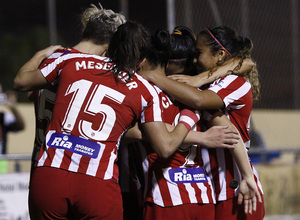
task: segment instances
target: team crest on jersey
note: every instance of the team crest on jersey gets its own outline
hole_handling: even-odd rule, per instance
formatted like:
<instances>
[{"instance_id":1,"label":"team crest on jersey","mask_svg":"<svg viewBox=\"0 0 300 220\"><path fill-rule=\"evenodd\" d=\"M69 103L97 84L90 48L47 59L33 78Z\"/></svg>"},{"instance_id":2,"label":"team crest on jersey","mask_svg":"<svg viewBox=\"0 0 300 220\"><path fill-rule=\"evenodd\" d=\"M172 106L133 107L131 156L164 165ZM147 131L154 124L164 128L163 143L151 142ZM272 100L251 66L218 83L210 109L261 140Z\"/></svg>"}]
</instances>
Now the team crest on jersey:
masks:
<instances>
[{"instance_id":1,"label":"team crest on jersey","mask_svg":"<svg viewBox=\"0 0 300 220\"><path fill-rule=\"evenodd\" d=\"M177 168L171 169L168 171L169 173L170 180L175 183L199 183L208 182L206 175L202 167L196 167L194 168Z\"/></svg>"},{"instance_id":2,"label":"team crest on jersey","mask_svg":"<svg viewBox=\"0 0 300 220\"><path fill-rule=\"evenodd\" d=\"M53 133L50 138L47 144L49 147L62 149L66 150L85 156L92 158L97 158L100 148L100 144L81 138L70 135L58 133Z\"/></svg>"}]
</instances>

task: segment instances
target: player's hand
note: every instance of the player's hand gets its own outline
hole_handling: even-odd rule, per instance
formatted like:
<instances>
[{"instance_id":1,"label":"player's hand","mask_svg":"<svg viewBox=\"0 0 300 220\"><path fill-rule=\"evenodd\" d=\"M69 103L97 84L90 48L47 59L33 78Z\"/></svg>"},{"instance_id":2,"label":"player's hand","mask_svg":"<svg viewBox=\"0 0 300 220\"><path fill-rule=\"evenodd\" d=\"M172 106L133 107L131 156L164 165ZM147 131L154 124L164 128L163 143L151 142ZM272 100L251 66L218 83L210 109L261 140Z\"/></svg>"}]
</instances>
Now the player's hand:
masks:
<instances>
[{"instance_id":1,"label":"player's hand","mask_svg":"<svg viewBox=\"0 0 300 220\"><path fill-rule=\"evenodd\" d=\"M248 177L250 178L245 178L241 181L239 189L238 202L239 205L243 203L244 203L244 211L247 215L247 213L252 214L253 210L255 213L257 206L257 201L262 202L261 196L258 190L257 186L253 177Z\"/></svg>"},{"instance_id":2,"label":"player's hand","mask_svg":"<svg viewBox=\"0 0 300 220\"><path fill-rule=\"evenodd\" d=\"M199 87L197 79L197 76L191 76L179 74L175 74L173 75L169 75L168 78L175 80L179 82L184 83L191 86L195 87Z\"/></svg>"},{"instance_id":3,"label":"player's hand","mask_svg":"<svg viewBox=\"0 0 300 220\"><path fill-rule=\"evenodd\" d=\"M228 127L230 126L214 126L203 132L207 135L205 135L204 145L208 148L218 148L218 147L231 149L235 147L235 144L237 144L240 137L238 132L236 129L230 128Z\"/></svg>"},{"instance_id":4,"label":"player's hand","mask_svg":"<svg viewBox=\"0 0 300 220\"><path fill-rule=\"evenodd\" d=\"M50 46L44 49L37 52L37 54L45 59L47 58L57 50L62 49L64 48L60 45L53 45L51 46Z\"/></svg>"}]
</instances>

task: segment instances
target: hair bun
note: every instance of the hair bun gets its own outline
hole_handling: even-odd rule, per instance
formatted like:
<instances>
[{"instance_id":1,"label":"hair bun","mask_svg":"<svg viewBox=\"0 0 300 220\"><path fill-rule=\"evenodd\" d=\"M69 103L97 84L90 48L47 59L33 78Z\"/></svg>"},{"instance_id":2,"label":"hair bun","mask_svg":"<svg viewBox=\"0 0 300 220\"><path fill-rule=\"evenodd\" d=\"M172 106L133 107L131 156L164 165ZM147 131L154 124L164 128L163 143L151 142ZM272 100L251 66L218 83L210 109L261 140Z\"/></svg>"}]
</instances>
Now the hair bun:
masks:
<instances>
[{"instance_id":1,"label":"hair bun","mask_svg":"<svg viewBox=\"0 0 300 220\"><path fill-rule=\"evenodd\" d=\"M253 46L253 44L251 40L250 39L246 37L238 36L237 39L238 45L239 43L240 48L243 48L243 50L251 50Z\"/></svg>"},{"instance_id":2,"label":"hair bun","mask_svg":"<svg viewBox=\"0 0 300 220\"><path fill-rule=\"evenodd\" d=\"M158 30L155 35L155 37L153 37L153 43L156 48L163 50L170 50L170 37L169 33L165 30Z\"/></svg>"}]
</instances>

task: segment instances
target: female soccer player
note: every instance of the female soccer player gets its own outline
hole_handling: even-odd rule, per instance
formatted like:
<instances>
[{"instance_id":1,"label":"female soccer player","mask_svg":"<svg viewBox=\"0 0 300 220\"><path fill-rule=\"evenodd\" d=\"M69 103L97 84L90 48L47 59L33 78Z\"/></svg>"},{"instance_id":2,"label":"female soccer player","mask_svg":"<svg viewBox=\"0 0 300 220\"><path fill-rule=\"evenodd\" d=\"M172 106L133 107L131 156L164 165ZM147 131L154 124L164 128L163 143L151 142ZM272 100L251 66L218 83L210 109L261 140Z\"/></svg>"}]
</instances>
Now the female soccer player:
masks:
<instances>
[{"instance_id":1,"label":"female soccer player","mask_svg":"<svg viewBox=\"0 0 300 220\"><path fill-rule=\"evenodd\" d=\"M250 118L253 102L259 98L260 86L256 65L254 65L251 71L241 76L233 75L229 75L212 83L207 92L212 94L215 99L214 103L218 109L222 109L222 111L231 121L239 131L247 150L250 146L249 127L250 129ZM243 207L238 205L238 193L242 186L234 184L243 182L244 174L236 167L236 161L231 156L229 151L225 149L209 149L210 154L203 158L206 166L210 168L214 180L217 197L216 214L216 219L245 219L262 220L265 212L263 202L258 202L257 207L255 212L245 213ZM241 58L241 61L246 58L250 58L253 45L252 41L248 38L239 36L235 31L225 26L221 26L213 28L207 28L200 32L197 38L197 48L200 54L198 58L198 64L202 66L205 70L211 70L212 75L215 68L233 57ZM260 193L260 197L263 198L263 193L261 185L259 181L257 172L251 164L251 166L257 187Z\"/></svg>"},{"instance_id":2,"label":"female soccer player","mask_svg":"<svg viewBox=\"0 0 300 220\"><path fill-rule=\"evenodd\" d=\"M210 178L207 177L201 162L198 158L201 152L199 146L190 144L182 146L170 157L167 159L160 158L151 148L147 143L141 141L140 146L142 145L145 149L140 151L147 153L143 162L143 166L145 175L145 203L144 220L161 219L167 217L171 219L200 219L214 220L214 203L215 203L213 187ZM174 62L186 63L188 58L194 59L195 43L195 39L191 38L187 34L188 30L186 27L185 32L182 30L180 40L176 39L172 34L171 39L169 33L165 31L159 31L153 36L152 45L152 49L147 56L147 63L142 66L140 72L143 76L143 71L160 72L165 73L167 64L169 63L170 59ZM180 112L180 103L174 101L166 94L157 88L159 92L163 111L162 115L164 123L173 124L177 124L178 113ZM182 53L178 56L174 55L171 48L171 43L181 46L186 53ZM190 69L190 65L183 65L185 70ZM205 140L199 137L198 141ZM173 65L171 71L175 70ZM176 68L176 72L181 70ZM199 132L199 127L196 128Z\"/></svg>"},{"instance_id":3,"label":"female soccer player","mask_svg":"<svg viewBox=\"0 0 300 220\"><path fill-rule=\"evenodd\" d=\"M36 163L40 149L45 139L46 134L48 126L52 117L53 109L56 97L57 88L57 84L53 85L50 85L46 88L40 90L36 90L30 93L29 97L34 103L35 108L36 124L36 131L33 150L32 155L32 168L34 168L34 164ZM81 16L82 32L84 31L88 22L90 18L98 19L107 24L105 29L102 30L103 37L102 40L104 44L108 44L111 38L112 34L116 31L118 27L126 21L124 15L115 12L109 9L104 9L99 2L99 7L93 4L88 8L84 10ZM107 45L103 50L98 52L100 56L105 55L107 49ZM48 62L52 62L56 57L51 55L44 63Z\"/></svg>"}]
</instances>

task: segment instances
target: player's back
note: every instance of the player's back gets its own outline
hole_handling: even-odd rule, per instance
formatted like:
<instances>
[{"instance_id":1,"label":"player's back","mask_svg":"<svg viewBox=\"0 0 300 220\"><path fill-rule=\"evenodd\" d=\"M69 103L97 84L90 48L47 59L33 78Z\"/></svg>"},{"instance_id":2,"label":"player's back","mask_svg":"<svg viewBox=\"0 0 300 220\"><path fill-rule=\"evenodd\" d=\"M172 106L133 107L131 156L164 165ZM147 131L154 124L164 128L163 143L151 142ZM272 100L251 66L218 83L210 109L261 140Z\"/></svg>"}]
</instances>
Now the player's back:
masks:
<instances>
[{"instance_id":1,"label":"player's back","mask_svg":"<svg viewBox=\"0 0 300 220\"><path fill-rule=\"evenodd\" d=\"M142 115L143 121L149 121L160 120L160 113L158 96L154 88L145 80L141 76L136 75L127 83L127 73L117 79L111 70L114 64L108 58L87 54L83 54L77 51L75 51L59 57L41 71L49 82L53 82L59 78L59 83L53 115L46 137L46 143L47 155L45 152L39 161L39 165L44 166L52 166L77 172L85 173L107 179L113 176L117 178L117 175L113 174L113 166L115 159L121 136L130 126L134 122ZM101 159L101 164L105 164L102 170L97 169L100 162Z\"/></svg>"}]
</instances>

